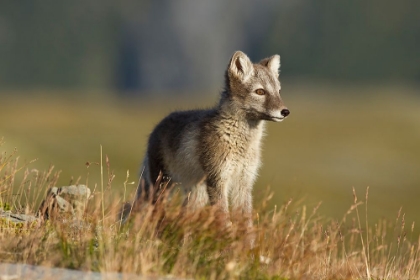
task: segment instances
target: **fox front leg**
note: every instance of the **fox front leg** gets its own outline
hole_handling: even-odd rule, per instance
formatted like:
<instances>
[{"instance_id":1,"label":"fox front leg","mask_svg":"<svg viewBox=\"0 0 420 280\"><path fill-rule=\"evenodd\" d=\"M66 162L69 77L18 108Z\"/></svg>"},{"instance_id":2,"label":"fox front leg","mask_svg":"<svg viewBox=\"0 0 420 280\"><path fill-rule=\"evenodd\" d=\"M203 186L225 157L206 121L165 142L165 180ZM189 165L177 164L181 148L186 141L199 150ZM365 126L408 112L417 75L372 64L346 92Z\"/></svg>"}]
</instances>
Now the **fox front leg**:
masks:
<instances>
[{"instance_id":1,"label":"fox front leg","mask_svg":"<svg viewBox=\"0 0 420 280\"><path fill-rule=\"evenodd\" d=\"M243 225L245 231L247 235L247 240L249 244L251 249L255 247L255 234L253 231L252 208L252 186L253 178L249 178L248 173L244 171L237 185L232 191L232 211L237 219L241 219L236 221L241 225Z\"/></svg>"},{"instance_id":2,"label":"fox front leg","mask_svg":"<svg viewBox=\"0 0 420 280\"><path fill-rule=\"evenodd\" d=\"M208 196L210 205L216 208L216 214L221 215L222 219L222 223L228 228L231 224L229 217L228 191L227 187L229 182L223 182L218 175L213 175L206 178L206 183Z\"/></svg>"}]
</instances>

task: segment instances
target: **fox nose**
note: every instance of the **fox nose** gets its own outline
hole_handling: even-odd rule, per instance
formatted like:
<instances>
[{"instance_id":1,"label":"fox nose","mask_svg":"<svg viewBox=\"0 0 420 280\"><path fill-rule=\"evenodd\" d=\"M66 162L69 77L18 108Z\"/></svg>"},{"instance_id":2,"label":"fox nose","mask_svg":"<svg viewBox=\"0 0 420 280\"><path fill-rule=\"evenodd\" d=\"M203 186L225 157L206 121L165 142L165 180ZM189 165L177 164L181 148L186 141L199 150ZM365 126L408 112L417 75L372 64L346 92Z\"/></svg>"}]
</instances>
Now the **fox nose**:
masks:
<instances>
[{"instance_id":1,"label":"fox nose","mask_svg":"<svg viewBox=\"0 0 420 280\"><path fill-rule=\"evenodd\" d=\"M287 109L283 109L282 111L281 109L281 115L285 117L287 117L290 113L291 112Z\"/></svg>"}]
</instances>

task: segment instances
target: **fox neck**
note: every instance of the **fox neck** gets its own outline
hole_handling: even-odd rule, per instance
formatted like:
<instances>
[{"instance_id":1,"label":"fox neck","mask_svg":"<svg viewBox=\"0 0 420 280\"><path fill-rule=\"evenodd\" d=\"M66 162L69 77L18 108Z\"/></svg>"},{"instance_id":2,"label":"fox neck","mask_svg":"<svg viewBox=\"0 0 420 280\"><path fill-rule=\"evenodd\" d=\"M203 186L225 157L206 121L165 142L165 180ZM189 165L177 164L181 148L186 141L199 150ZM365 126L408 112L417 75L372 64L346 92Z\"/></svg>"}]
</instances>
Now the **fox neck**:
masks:
<instances>
[{"instance_id":1,"label":"fox neck","mask_svg":"<svg viewBox=\"0 0 420 280\"><path fill-rule=\"evenodd\" d=\"M236 102L231 98L231 94L225 90L221 96L220 101L216 109L221 119L228 120L236 122L242 126L248 127L251 130L257 129L262 131L264 128L264 123L262 120L253 118L249 116L245 110Z\"/></svg>"}]
</instances>

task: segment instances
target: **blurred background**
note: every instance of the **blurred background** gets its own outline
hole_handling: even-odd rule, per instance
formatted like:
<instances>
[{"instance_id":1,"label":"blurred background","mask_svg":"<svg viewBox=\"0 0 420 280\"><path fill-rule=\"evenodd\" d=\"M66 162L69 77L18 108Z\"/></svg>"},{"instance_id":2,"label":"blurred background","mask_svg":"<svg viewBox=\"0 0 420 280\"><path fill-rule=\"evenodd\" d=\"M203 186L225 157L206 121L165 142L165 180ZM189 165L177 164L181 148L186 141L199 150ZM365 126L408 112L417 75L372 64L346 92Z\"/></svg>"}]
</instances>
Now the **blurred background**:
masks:
<instances>
[{"instance_id":1,"label":"blurred background","mask_svg":"<svg viewBox=\"0 0 420 280\"><path fill-rule=\"evenodd\" d=\"M353 202L352 186L363 200L369 185L369 217L373 222L382 217L394 218L402 205L408 222L420 218L420 68L420 2L416 0L368 0L340 1L330 0L222 1L78 0L70 1L0 1L0 136L6 141L0 148L9 154L17 147L21 165L36 158L37 162L28 165L29 169L45 170L52 165L61 172L59 183L65 185L78 179L92 187L99 182L100 144L111 165L105 172L116 175L112 185L116 196L123 194L123 184L129 169L131 181L137 181L147 136L159 120L173 110L209 107L216 103L223 84L224 71L234 50L243 50L254 62L277 53L281 55L282 97L292 113L284 123L269 123L263 150L263 165L255 189L257 206L268 185L275 194L271 202L279 205L292 198L296 200L304 199L309 208L323 201L319 213L334 218L341 218ZM133 193L136 184L128 186L128 195ZM88 169L86 162L92 163Z\"/></svg>"}]
</instances>

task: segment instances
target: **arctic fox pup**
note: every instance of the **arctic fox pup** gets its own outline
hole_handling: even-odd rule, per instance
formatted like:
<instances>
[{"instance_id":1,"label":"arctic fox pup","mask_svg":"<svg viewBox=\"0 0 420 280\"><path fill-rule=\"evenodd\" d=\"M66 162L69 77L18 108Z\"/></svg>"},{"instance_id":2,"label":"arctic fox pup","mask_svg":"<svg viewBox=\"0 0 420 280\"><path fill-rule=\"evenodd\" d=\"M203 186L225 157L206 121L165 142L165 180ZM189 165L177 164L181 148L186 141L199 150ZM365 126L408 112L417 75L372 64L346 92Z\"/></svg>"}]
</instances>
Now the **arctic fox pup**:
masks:
<instances>
[{"instance_id":1,"label":"arctic fox pup","mask_svg":"<svg viewBox=\"0 0 420 280\"><path fill-rule=\"evenodd\" d=\"M280 95L281 87L279 80L280 56L274 55L255 64L240 50L233 54L225 73L225 86L218 105L208 110L197 110L173 112L162 120L154 129L150 136L143 164L143 185L138 189L137 202L146 197L155 204L159 194L159 184L155 184L159 177L178 183L188 195L184 203L188 209L197 209L209 203L228 215L230 201L232 210L244 214L247 226L252 226L252 189L260 164L260 150L265 121L281 122L291 113L284 105Z\"/></svg>"}]
</instances>

